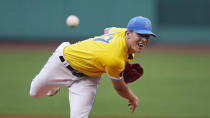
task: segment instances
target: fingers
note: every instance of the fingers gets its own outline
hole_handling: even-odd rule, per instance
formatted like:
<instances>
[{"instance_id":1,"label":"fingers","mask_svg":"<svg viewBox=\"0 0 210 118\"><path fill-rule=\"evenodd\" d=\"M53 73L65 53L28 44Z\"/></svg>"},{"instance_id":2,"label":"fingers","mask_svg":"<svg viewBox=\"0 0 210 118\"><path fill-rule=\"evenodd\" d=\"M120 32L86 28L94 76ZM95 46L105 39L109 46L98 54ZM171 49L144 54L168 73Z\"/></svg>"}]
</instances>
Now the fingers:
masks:
<instances>
[{"instance_id":1,"label":"fingers","mask_svg":"<svg viewBox=\"0 0 210 118\"><path fill-rule=\"evenodd\" d=\"M136 108L136 105L130 104L128 104L129 109L130 109L132 114L133 114Z\"/></svg>"},{"instance_id":2,"label":"fingers","mask_svg":"<svg viewBox=\"0 0 210 118\"><path fill-rule=\"evenodd\" d=\"M131 113L135 113L134 112L136 109L138 105L139 101L138 97L136 96L134 96L134 98L129 100L128 103L128 107L130 108L131 112Z\"/></svg>"},{"instance_id":3,"label":"fingers","mask_svg":"<svg viewBox=\"0 0 210 118\"><path fill-rule=\"evenodd\" d=\"M136 110L138 103L138 101L134 102L133 103L129 101L128 104L128 106L131 111L131 113L134 113L135 109Z\"/></svg>"}]
</instances>

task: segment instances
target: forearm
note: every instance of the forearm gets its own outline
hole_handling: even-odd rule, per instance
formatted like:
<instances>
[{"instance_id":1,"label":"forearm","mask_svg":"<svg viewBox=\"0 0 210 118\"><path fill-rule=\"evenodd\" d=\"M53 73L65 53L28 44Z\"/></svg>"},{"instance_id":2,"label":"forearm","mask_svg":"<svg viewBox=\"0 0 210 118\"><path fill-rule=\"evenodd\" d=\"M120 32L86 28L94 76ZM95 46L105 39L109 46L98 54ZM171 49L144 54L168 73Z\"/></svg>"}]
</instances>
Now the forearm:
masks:
<instances>
[{"instance_id":1,"label":"forearm","mask_svg":"<svg viewBox=\"0 0 210 118\"><path fill-rule=\"evenodd\" d=\"M137 96L136 97L128 86L124 81L124 78L122 78L122 79L118 81L114 81L114 79L112 82L114 86L115 89L119 95L126 99L128 99L128 105L130 108L132 113L133 113L138 105L139 100Z\"/></svg>"},{"instance_id":2,"label":"forearm","mask_svg":"<svg viewBox=\"0 0 210 118\"><path fill-rule=\"evenodd\" d=\"M118 94L122 97L129 100L132 99L134 99L135 95L134 94L128 86L124 81L125 80L119 80L119 82L121 86L117 86L115 85L114 87Z\"/></svg>"}]
</instances>

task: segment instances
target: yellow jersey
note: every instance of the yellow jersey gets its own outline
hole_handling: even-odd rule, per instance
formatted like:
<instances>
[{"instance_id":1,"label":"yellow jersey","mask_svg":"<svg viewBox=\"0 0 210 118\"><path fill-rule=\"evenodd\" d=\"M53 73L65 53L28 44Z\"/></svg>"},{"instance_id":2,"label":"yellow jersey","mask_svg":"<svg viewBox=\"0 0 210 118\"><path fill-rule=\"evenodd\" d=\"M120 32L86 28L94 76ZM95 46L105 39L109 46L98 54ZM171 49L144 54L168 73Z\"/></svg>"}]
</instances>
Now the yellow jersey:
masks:
<instances>
[{"instance_id":1,"label":"yellow jersey","mask_svg":"<svg viewBox=\"0 0 210 118\"><path fill-rule=\"evenodd\" d=\"M128 53L128 49L126 44L125 35L126 28L118 28L112 27L111 29L110 27L108 34L106 34L92 38L86 39L88 40L81 41L71 45L66 46L63 51L64 57L69 63L72 67L88 76L99 76L104 73L106 73L110 79L116 80L120 80L121 74L125 67L125 64L128 60L129 55Z\"/></svg>"}]
</instances>

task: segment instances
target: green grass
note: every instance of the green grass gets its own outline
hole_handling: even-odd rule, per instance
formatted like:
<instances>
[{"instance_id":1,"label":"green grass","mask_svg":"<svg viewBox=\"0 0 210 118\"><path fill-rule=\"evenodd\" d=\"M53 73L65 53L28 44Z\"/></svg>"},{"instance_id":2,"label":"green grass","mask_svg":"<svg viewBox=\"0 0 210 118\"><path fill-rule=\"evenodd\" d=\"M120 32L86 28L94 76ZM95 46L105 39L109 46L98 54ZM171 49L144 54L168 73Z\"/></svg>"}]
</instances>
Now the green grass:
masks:
<instances>
[{"instance_id":1,"label":"green grass","mask_svg":"<svg viewBox=\"0 0 210 118\"><path fill-rule=\"evenodd\" d=\"M185 116L210 117L210 54L205 53L157 53L147 52L136 56L136 62L141 63L145 70L144 76L136 82L129 85L133 91L140 99L140 103L134 115L135 116ZM29 96L30 83L33 78L40 70L52 52L48 51L42 51L6 52L1 51L0 54L0 108L0 115L69 115L69 107L67 89L63 87L57 96L51 97L44 97L40 99L36 99ZM127 105L127 101L118 96L112 87L111 81L104 74L98 88L95 102L92 110L91 115L113 115L126 116L130 114Z\"/></svg>"}]
</instances>

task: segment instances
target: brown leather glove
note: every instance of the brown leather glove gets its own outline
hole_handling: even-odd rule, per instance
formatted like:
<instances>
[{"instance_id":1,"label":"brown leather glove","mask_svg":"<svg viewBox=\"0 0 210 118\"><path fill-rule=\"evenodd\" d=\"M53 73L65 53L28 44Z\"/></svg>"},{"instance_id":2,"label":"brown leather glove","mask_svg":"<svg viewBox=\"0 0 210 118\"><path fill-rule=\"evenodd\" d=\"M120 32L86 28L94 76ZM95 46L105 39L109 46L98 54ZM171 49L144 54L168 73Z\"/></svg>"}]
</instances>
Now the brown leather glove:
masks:
<instances>
[{"instance_id":1,"label":"brown leather glove","mask_svg":"<svg viewBox=\"0 0 210 118\"><path fill-rule=\"evenodd\" d=\"M133 64L126 63L125 68L125 70L123 72L124 81L127 83L131 83L135 81L141 77L144 73L143 67L141 67L141 65L137 63Z\"/></svg>"}]
</instances>

